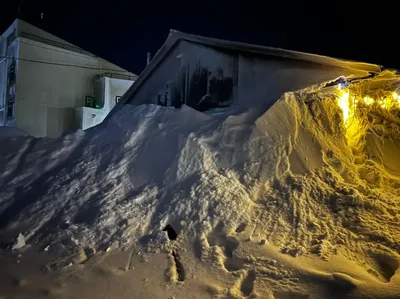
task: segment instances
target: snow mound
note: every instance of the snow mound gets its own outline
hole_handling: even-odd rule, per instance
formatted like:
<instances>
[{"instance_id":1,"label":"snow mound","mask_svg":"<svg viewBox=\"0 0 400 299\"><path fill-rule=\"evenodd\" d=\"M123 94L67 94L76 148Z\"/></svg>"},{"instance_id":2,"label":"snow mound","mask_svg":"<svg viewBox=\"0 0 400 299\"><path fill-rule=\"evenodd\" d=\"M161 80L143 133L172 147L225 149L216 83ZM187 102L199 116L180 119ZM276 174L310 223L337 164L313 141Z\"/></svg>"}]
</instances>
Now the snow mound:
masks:
<instances>
[{"instance_id":1,"label":"snow mound","mask_svg":"<svg viewBox=\"0 0 400 299\"><path fill-rule=\"evenodd\" d=\"M29 135L22 130L14 127L1 126L0 129L0 139L5 138L20 136L26 136Z\"/></svg>"},{"instance_id":2,"label":"snow mound","mask_svg":"<svg viewBox=\"0 0 400 299\"><path fill-rule=\"evenodd\" d=\"M219 221L233 224L239 219L248 217L250 199L245 187L240 181L240 177L234 169L222 169L230 166L239 168L245 159L246 143L237 149L237 144L246 139L253 129L251 125L226 126L218 119L214 119L188 107L177 110L150 105L137 107L128 106L104 125L86 132L80 131L55 140L27 138L20 144L20 150L13 153L7 153L2 166L0 199L0 229L20 227L28 228L27 241L34 237L52 239L56 242L71 240L77 244L99 248L122 244L153 233L166 223L171 223L178 231L182 225L187 229L193 229L204 222L213 225Z\"/></svg>"},{"instance_id":3,"label":"snow mound","mask_svg":"<svg viewBox=\"0 0 400 299\"><path fill-rule=\"evenodd\" d=\"M178 110L151 105L135 106L128 105L107 122L86 132L78 131L55 140L25 137L19 141L19 151L2 153L0 183L0 230L23 229L27 243L39 238L52 248L90 247L99 250L138 241L156 248L166 240L161 228L170 223L185 240L213 247L216 232L232 243L235 233L248 230L251 237L263 238L281 247L282 252L294 255L313 253L327 258L339 250L347 257L361 264L377 262L373 249L392 253L399 249L400 231L399 177L400 167L397 157L399 153L400 125L390 117L396 112L360 105L352 122L346 127L343 111L329 93L317 92L314 87L297 92L287 93L259 117L250 111L237 116L219 117L203 114L185 106Z\"/></svg>"}]
</instances>

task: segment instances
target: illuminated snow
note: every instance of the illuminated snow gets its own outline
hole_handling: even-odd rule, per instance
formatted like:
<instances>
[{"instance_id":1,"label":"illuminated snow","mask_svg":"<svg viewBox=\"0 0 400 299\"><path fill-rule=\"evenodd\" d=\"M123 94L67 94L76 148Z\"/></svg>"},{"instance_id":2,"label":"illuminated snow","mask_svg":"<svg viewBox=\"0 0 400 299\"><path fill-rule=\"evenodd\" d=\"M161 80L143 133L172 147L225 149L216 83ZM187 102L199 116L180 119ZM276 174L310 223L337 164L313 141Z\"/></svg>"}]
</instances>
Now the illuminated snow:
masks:
<instances>
[{"instance_id":1,"label":"illuminated snow","mask_svg":"<svg viewBox=\"0 0 400 299\"><path fill-rule=\"evenodd\" d=\"M167 243L162 228L169 223L179 231L182 244L199 244L201 256L217 263L232 258L219 247L246 246L237 235L240 230L257 244L269 242L290 256L315 255L328 260L339 256L365 270L357 279L372 274L379 283L390 281L397 267L400 236L400 132L398 95L394 90L400 85L398 77L390 76L387 80L374 79L351 85L346 89L327 91L315 87L284 95L267 111L254 114L254 109L236 116L212 116L203 114L185 106L179 110L151 105L134 107L128 105L107 122L87 132L80 131L55 140L13 136L0 150L3 171L0 177L0 228L22 228L28 244L38 239L50 245L50 251L61 253L77 245L98 250L122 246L140 240L151 250L159 250ZM377 263L381 261L396 268L390 274ZM307 99L315 98L317 92L322 100L306 105ZM255 263L252 271L258 275L264 270Z\"/></svg>"}]
</instances>

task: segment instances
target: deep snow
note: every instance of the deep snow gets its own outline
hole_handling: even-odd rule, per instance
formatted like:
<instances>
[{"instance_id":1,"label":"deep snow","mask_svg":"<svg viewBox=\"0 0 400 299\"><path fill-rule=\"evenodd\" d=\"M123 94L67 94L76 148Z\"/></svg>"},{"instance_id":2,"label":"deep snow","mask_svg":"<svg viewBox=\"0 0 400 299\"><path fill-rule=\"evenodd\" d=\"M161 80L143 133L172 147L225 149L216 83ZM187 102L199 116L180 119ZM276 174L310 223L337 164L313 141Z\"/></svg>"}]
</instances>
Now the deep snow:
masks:
<instances>
[{"instance_id":1,"label":"deep snow","mask_svg":"<svg viewBox=\"0 0 400 299\"><path fill-rule=\"evenodd\" d=\"M125 246L138 241L150 251L157 252L169 246L162 228L169 223L181 234L174 247L192 244L193 254L204 261L214 256L226 271L240 270L234 254L241 241L236 235L245 232L251 240L272 244L289 256L317 255L328 261L338 255L354 263L381 282L388 283L398 270L400 241L399 161L400 143L399 106L382 107L386 100L400 84L399 78L389 73L378 78L353 85L348 91L319 89L322 85L283 95L268 111L260 111L255 108L238 115L206 115L185 106L178 110L152 105L133 106L127 105L106 122L85 132L81 131L54 139L37 139L24 136L8 137L0 146L0 230L13 231L15 239L21 231L29 245L38 242L50 252L76 262L85 260L85 253ZM349 109L343 108L337 100L343 92L351 92L346 101ZM262 270L255 268L242 277L255 276ZM366 95L377 100L373 105L363 99Z\"/></svg>"}]
</instances>

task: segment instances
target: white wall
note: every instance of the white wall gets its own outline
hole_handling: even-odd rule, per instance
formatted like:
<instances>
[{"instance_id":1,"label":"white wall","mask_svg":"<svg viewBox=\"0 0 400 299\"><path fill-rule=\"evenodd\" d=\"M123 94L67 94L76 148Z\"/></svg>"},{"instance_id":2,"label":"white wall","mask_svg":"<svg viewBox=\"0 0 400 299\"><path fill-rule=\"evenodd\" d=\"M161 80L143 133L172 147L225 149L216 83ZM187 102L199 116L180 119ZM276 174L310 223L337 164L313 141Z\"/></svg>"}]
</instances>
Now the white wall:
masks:
<instances>
[{"instance_id":1,"label":"white wall","mask_svg":"<svg viewBox=\"0 0 400 299\"><path fill-rule=\"evenodd\" d=\"M17 126L33 136L40 137L46 136L55 137L59 135L65 130L71 129L76 125L74 121L68 122L66 117L62 117L63 114L70 114L70 108L84 106L86 96L94 96L94 84L96 75L109 71L110 65L99 59L44 44L24 38L19 38L19 62L17 86ZM54 113L56 107L60 119L55 118L49 114Z\"/></svg>"},{"instance_id":2,"label":"white wall","mask_svg":"<svg viewBox=\"0 0 400 299\"><path fill-rule=\"evenodd\" d=\"M103 103L103 108L99 109L95 109L88 107L84 107L76 108L76 116L77 122L82 130L85 130L96 125L100 124L115 105L115 96L123 96L124 94L129 88L133 83L133 81L113 78L106 77L102 77L97 79L95 83L95 95L96 103Z\"/></svg>"},{"instance_id":3,"label":"white wall","mask_svg":"<svg viewBox=\"0 0 400 299\"><path fill-rule=\"evenodd\" d=\"M110 84L109 91L109 102L110 104L108 112L109 111L115 106L116 102L116 100L115 102L117 96L122 97L125 93L132 85L134 81L114 78L108 78L109 84Z\"/></svg>"},{"instance_id":4,"label":"white wall","mask_svg":"<svg viewBox=\"0 0 400 299\"><path fill-rule=\"evenodd\" d=\"M2 35L0 41L0 56L16 57L16 84L15 107L16 122L8 120L6 125L16 125L30 134L37 137L49 136L57 137L64 131L78 126L74 120L74 108L84 106L86 96L94 96L94 88L95 76L107 72L111 72L131 76L135 75L113 64L80 49L72 44L65 41L24 21L17 19ZM12 59L8 59L0 64L0 101L6 104L9 96L3 95L9 92L6 85L7 77L7 72ZM14 32L16 39L7 48L7 36ZM4 123L5 108L0 114L0 126ZM29 38L21 37L24 33L30 34ZM60 64L70 65L71 66L61 66ZM67 45L68 49L62 48ZM75 68L71 65L80 66Z\"/></svg>"},{"instance_id":5,"label":"white wall","mask_svg":"<svg viewBox=\"0 0 400 299\"><path fill-rule=\"evenodd\" d=\"M109 112L103 111L105 110L96 109L88 107L81 107L75 109L76 120L80 125L80 129L85 130L91 127L95 126L99 124L104 120L108 113Z\"/></svg>"},{"instance_id":6,"label":"white wall","mask_svg":"<svg viewBox=\"0 0 400 299\"><path fill-rule=\"evenodd\" d=\"M95 85L95 95L96 103L99 103L103 105L103 108L101 110L108 112L115 106L116 100L116 96L122 97L134 82L133 80L128 80L113 78L105 77L105 76L96 80Z\"/></svg>"}]
</instances>

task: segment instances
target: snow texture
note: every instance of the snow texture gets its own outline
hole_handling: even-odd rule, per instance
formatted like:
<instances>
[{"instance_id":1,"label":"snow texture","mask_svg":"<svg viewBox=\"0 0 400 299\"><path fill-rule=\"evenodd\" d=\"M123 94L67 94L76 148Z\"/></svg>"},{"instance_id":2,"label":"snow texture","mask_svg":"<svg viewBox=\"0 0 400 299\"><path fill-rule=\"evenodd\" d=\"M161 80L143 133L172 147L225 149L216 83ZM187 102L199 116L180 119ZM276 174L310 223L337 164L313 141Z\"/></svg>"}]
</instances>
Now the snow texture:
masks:
<instances>
[{"instance_id":1,"label":"snow texture","mask_svg":"<svg viewBox=\"0 0 400 299\"><path fill-rule=\"evenodd\" d=\"M400 215L399 186L400 164L397 158L400 152L400 124L388 118L391 112L376 109L365 114L362 107L358 112L365 116L352 123L357 125L357 136L348 136L350 130L343 130L342 111L334 100L327 98L310 105L305 104L316 97L317 87L284 94L268 111L260 111L255 108L239 115L206 115L184 105L180 110L152 105L133 106L127 105L106 122L86 132L80 131L54 139L37 139L30 137L11 137L0 148L0 227L3 231L16 229L23 233L28 244L41 240L52 250L69 254L73 247L91 248L95 251L122 246L138 241L150 248L158 248L165 242L166 236L162 229L170 223L185 241L200 244L201 250L217 245L225 248L225 254L229 259L238 244L234 234L251 227L251 237L259 237L280 247L282 252L295 256L305 254L317 254L327 259L340 250L347 258L368 269L384 281L388 281L397 268L397 251L400 247ZM378 261L383 261L395 270L389 271L374 267ZM253 277L252 271L245 280Z\"/></svg>"},{"instance_id":2,"label":"snow texture","mask_svg":"<svg viewBox=\"0 0 400 299\"><path fill-rule=\"evenodd\" d=\"M15 127L1 126L0 127L0 139L8 137L25 136L29 135L27 134L23 131Z\"/></svg>"}]
</instances>

